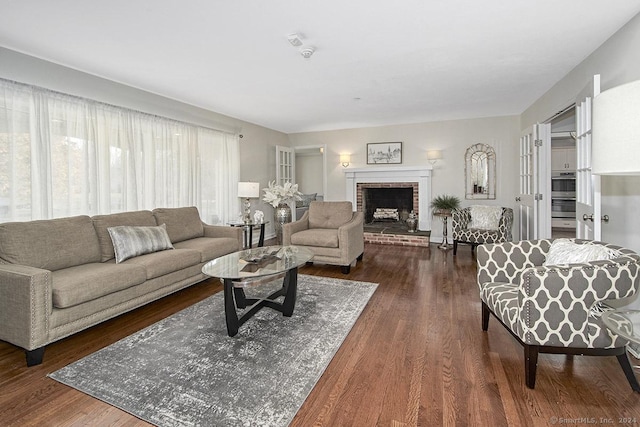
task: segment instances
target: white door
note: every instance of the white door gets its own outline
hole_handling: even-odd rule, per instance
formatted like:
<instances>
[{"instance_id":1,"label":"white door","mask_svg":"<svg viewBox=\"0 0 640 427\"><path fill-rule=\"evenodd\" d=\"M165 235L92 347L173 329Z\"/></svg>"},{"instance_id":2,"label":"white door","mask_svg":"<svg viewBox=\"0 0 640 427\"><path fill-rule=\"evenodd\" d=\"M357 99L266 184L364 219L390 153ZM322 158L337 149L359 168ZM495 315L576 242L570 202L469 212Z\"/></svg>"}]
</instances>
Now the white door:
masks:
<instances>
[{"instance_id":1,"label":"white door","mask_svg":"<svg viewBox=\"0 0 640 427\"><path fill-rule=\"evenodd\" d=\"M293 148L284 146L276 146L276 184L283 185L288 182L290 183L294 183L295 177L295 154ZM295 214L295 202L291 202L290 205L292 213L292 220L296 221Z\"/></svg>"},{"instance_id":2,"label":"white door","mask_svg":"<svg viewBox=\"0 0 640 427\"><path fill-rule=\"evenodd\" d=\"M592 99L600 93L600 75L595 75L592 82L581 92L576 102L576 162L576 237L584 239L601 240L601 176L591 174L591 149Z\"/></svg>"},{"instance_id":3,"label":"white door","mask_svg":"<svg viewBox=\"0 0 640 427\"><path fill-rule=\"evenodd\" d=\"M518 234L519 240L530 240L551 237L551 190L550 173L551 149L550 124L537 124L524 131L520 139L519 171L519 194L516 198L517 212L519 220L519 230Z\"/></svg>"}]
</instances>

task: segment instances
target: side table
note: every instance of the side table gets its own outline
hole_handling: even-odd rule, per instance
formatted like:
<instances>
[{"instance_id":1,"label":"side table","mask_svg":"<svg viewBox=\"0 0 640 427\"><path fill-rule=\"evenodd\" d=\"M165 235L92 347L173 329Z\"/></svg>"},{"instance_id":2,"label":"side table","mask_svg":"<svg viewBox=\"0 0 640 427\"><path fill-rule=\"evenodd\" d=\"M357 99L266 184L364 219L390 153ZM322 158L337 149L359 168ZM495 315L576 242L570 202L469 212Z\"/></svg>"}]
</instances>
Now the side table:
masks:
<instances>
[{"instance_id":1,"label":"side table","mask_svg":"<svg viewBox=\"0 0 640 427\"><path fill-rule=\"evenodd\" d=\"M269 221L264 221L260 223L250 222L246 223L242 221L234 221L228 223L229 226L236 227L243 227L244 239L244 249L251 249L253 240L253 229L260 226L260 232L258 244L258 247L264 247L264 239L265 225L269 223Z\"/></svg>"},{"instance_id":2,"label":"side table","mask_svg":"<svg viewBox=\"0 0 640 427\"><path fill-rule=\"evenodd\" d=\"M449 249L448 240L447 242L448 230L448 217L452 216L451 212L444 211L442 212L434 212L433 216L437 216L441 218L443 223L443 242L437 247L444 250L448 250Z\"/></svg>"}]
</instances>

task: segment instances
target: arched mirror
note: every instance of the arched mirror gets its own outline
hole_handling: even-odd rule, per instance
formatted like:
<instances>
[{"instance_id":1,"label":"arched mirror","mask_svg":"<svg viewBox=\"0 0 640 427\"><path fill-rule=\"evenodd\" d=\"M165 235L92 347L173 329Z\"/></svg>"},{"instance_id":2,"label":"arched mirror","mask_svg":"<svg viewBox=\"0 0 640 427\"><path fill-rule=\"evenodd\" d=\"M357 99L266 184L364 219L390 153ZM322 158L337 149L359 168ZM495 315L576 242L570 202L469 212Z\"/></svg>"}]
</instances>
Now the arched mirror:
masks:
<instances>
[{"instance_id":1,"label":"arched mirror","mask_svg":"<svg viewBox=\"0 0 640 427\"><path fill-rule=\"evenodd\" d=\"M466 199L496 199L496 156L495 151L490 145L478 143L471 146L466 150L465 157L465 171L466 193Z\"/></svg>"}]
</instances>

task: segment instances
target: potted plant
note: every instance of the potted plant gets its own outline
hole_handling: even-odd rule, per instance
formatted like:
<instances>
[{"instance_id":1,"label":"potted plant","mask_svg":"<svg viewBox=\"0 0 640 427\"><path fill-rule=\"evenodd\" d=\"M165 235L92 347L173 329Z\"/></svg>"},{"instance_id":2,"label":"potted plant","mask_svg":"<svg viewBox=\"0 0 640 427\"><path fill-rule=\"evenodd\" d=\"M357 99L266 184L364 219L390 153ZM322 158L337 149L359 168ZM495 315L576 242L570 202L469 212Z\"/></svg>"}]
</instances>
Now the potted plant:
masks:
<instances>
[{"instance_id":1,"label":"potted plant","mask_svg":"<svg viewBox=\"0 0 640 427\"><path fill-rule=\"evenodd\" d=\"M446 215L451 213L451 211L458 209L460 205L460 200L458 197L447 195L439 195L432 199L431 206L434 215Z\"/></svg>"}]
</instances>

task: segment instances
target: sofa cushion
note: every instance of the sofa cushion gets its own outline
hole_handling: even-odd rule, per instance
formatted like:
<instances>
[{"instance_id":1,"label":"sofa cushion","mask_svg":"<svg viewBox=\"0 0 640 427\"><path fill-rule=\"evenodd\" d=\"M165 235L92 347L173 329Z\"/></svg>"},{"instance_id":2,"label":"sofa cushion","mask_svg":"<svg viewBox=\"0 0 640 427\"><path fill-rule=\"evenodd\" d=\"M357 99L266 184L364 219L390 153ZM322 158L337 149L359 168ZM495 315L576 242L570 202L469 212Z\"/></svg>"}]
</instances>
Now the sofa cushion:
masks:
<instances>
[{"instance_id":1,"label":"sofa cushion","mask_svg":"<svg viewBox=\"0 0 640 427\"><path fill-rule=\"evenodd\" d=\"M167 230L172 243L174 243L190 239L204 236L204 227L200 218L197 207L185 207L183 208L158 208L153 210L153 214L156 218L157 224L166 224Z\"/></svg>"},{"instance_id":2,"label":"sofa cushion","mask_svg":"<svg viewBox=\"0 0 640 427\"><path fill-rule=\"evenodd\" d=\"M164 251L147 254L128 259L119 265L136 265L144 268L146 272L146 279L151 279L165 275L186 268L193 266L200 263L201 256L198 251L189 249L173 249L175 250Z\"/></svg>"},{"instance_id":3,"label":"sofa cushion","mask_svg":"<svg viewBox=\"0 0 640 427\"><path fill-rule=\"evenodd\" d=\"M112 240L107 229L110 227L121 226L154 226L158 225L151 211L147 210L137 211L118 213L106 215L97 215L92 217L93 224L99 240L101 253L101 260L104 262L114 258L115 254Z\"/></svg>"},{"instance_id":4,"label":"sofa cushion","mask_svg":"<svg viewBox=\"0 0 640 427\"><path fill-rule=\"evenodd\" d=\"M291 235L291 244L294 245L307 246L326 247L337 248L339 242L337 229L327 229L318 228L314 229L309 229L298 232Z\"/></svg>"},{"instance_id":5,"label":"sofa cushion","mask_svg":"<svg viewBox=\"0 0 640 427\"><path fill-rule=\"evenodd\" d=\"M87 215L56 219L6 223L0 224L0 258L8 263L25 265L54 271L73 266L100 261L100 249L98 239L90 218Z\"/></svg>"},{"instance_id":6,"label":"sofa cushion","mask_svg":"<svg viewBox=\"0 0 640 427\"><path fill-rule=\"evenodd\" d=\"M52 273L52 300L54 307L65 308L73 306L143 283L146 279L146 270L140 266L109 263L95 262L58 270Z\"/></svg>"},{"instance_id":7,"label":"sofa cushion","mask_svg":"<svg viewBox=\"0 0 640 427\"><path fill-rule=\"evenodd\" d=\"M127 259L144 254L156 252L164 250L173 249L173 247L166 231L166 227L163 223L162 225L145 227L139 226L120 226L110 227L107 229L112 239L114 248L116 263L120 263Z\"/></svg>"},{"instance_id":8,"label":"sofa cushion","mask_svg":"<svg viewBox=\"0 0 640 427\"><path fill-rule=\"evenodd\" d=\"M330 202L311 201L309 209L309 228L319 228L336 229L350 221L353 217L352 203L350 201Z\"/></svg>"},{"instance_id":9,"label":"sofa cushion","mask_svg":"<svg viewBox=\"0 0 640 427\"><path fill-rule=\"evenodd\" d=\"M201 255L200 262L207 262L219 257L239 250L238 244L238 240L234 238L216 238L203 237L199 238L195 238L173 244L176 249L190 249L198 251Z\"/></svg>"}]
</instances>

